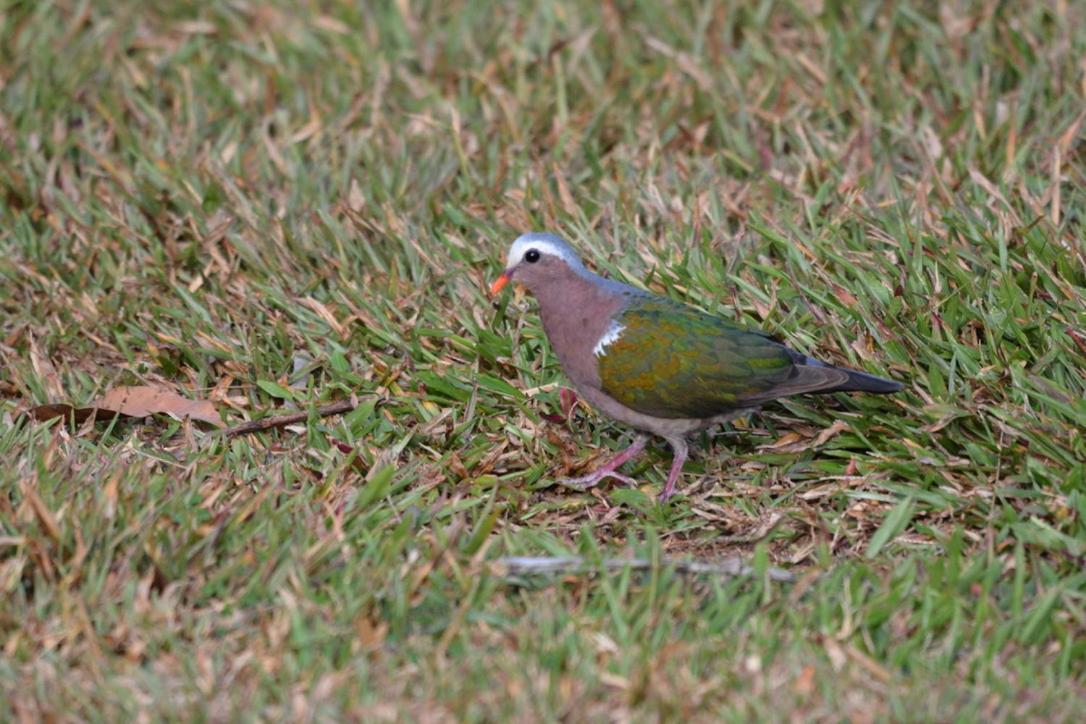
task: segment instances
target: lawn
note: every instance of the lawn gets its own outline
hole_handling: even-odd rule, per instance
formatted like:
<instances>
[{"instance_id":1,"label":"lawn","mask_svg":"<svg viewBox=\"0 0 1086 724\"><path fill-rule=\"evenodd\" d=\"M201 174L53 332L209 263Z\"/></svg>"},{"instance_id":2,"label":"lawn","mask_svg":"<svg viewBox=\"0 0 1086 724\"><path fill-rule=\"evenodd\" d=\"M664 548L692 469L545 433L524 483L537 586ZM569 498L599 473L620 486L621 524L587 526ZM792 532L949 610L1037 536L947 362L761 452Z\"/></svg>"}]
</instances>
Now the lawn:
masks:
<instances>
[{"instance_id":1,"label":"lawn","mask_svg":"<svg viewBox=\"0 0 1086 724\"><path fill-rule=\"evenodd\" d=\"M0 5L0 622L0 720L656 720L1073 720L1086 706L1086 13L1082 2L730 2L481 3L14 0ZM696 438L676 498L656 503L671 457L661 440L626 470L643 484L575 492L552 485L626 445L631 433L580 404L563 420L563 376L528 295L486 293L512 239L530 229L565 235L598 271L774 333L801 351L906 382L901 394L791 399ZM22 412L47 402L85 405L115 387L156 384L216 406L226 426L301 411L296 423L238 435L165 415L109 422L33 421ZM581 565L554 573L518 570L508 556L581 557ZM743 576L688 570L741 561ZM316 409L341 400L349 413L323 416Z\"/></svg>"}]
</instances>

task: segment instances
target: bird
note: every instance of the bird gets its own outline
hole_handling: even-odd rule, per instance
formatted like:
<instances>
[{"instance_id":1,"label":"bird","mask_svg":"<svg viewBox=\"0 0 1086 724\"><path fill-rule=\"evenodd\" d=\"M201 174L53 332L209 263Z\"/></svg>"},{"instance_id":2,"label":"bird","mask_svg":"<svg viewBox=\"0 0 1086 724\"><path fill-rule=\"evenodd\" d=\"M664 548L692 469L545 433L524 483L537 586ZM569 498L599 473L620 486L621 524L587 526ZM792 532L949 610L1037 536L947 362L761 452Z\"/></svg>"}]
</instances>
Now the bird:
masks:
<instances>
[{"instance_id":1,"label":"bird","mask_svg":"<svg viewBox=\"0 0 1086 724\"><path fill-rule=\"evenodd\" d=\"M524 286L536 298L544 331L563 369L578 394L600 413L638 431L631 445L593 471L583 476L556 480L563 487L585 490L608 478L636 487L636 481L618 471L621 466L641 453L653 435L663 438L673 450L673 461L664 487L658 497L661 502L673 496L689 451L687 436L693 432L740 417L775 399L806 393L863 392L883 394L901 391L903 384L857 370L828 364L791 349L765 332L749 329L686 304L593 273L569 243L553 233L533 232L516 237L509 249L504 270L489 287L495 298L511 280Z\"/></svg>"}]
</instances>

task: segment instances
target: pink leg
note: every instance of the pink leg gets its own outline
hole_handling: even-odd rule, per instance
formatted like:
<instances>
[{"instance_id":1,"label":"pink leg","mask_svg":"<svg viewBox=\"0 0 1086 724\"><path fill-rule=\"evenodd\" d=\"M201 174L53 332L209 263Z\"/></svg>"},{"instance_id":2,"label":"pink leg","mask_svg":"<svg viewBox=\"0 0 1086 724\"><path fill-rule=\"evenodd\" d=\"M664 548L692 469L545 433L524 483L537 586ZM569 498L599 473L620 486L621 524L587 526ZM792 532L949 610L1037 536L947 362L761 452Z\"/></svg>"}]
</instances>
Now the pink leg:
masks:
<instances>
[{"instance_id":1,"label":"pink leg","mask_svg":"<svg viewBox=\"0 0 1086 724\"><path fill-rule=\"evenodd\" d=\"M688 456L688 446L684 438L679 437L675 438L666 438L673 450L673 460L666 484L658 499L661 502L665 501L675 493L675 488L683 466Z\"/></svg>"},{"instance_id":2,"label":"pink leg","mask_svg":"<svg viewBox=\"0 0 1086 724\"><path fill-rule=\"evenodd\" d=\"M636 481L629 477L616 472L619 467L639 454L644 449L649 437L645 435L638 435L631 445L595 471L584 476L573 478L563 478L556 480L557 484L567 487L581 490L591 488L606 478L611 477L632 486L636 486Z\"/></svg>"},{"instance_id":3,"label":"pink leg","mask_svg":"<svg viewBox=\"0 0 1086 724\"><path fill-rule=\"evenodd\" d=\"M562 388L559 394L560 404L564 420L568 421L575 405L577 404L578 398L577 394L574 390L567 388Z\"/></svg>"},{"instance_id":4,"label":"pink leg","mask_svg":"<svg viewBox=\"0 0 1086 724\"><path fill-rule=\"evenodd\" d=\"M567 388L562 388L559 393L560 405L562 411L562 415L541 413L540 417L548 422L556 424L570 424L570 420L573 409L578 400L577 394L574 390Z\"/></svg>"}]
</instances>

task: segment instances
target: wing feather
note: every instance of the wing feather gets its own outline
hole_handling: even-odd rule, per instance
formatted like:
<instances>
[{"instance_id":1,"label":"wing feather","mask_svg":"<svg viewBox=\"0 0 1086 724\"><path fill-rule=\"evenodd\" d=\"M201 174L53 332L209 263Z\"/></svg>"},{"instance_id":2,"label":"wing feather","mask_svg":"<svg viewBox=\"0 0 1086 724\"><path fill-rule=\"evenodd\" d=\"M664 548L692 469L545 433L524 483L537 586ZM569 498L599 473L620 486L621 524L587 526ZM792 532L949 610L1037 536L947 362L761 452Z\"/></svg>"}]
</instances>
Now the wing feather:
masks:
<instances>
[{"instance_id":1,"label":"wing feather","mask_svg":"<svg viewBox=\"0 0 1086 724\"><path fill-rule=\"evenodd\" d=\"M731 322L664 298L646 296L634 302L615 318L623 328L619 336L608 344L597 360L603 391L623 404L642 413L664 418L709 418L738 409L756 406L778 397L833 388L847 381L848 373L836 368L796 364L802 357L760 332L744 330Z\"/></svg>"}]
</instances>

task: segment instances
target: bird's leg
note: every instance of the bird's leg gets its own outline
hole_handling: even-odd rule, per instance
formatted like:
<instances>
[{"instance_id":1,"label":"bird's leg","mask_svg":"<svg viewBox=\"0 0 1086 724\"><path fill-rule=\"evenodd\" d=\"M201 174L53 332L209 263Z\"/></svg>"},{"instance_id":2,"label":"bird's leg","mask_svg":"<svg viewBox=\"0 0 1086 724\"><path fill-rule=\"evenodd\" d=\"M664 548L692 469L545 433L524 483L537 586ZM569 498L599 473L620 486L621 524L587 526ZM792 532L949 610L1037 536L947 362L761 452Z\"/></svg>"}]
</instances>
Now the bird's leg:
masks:
<instances>
[{"instance_id":1,"label":"bird's leg","mask_svg":"<svg viewBox=\"0 0 1086 724\"><path fill-rule=\"evenodd\" d=\"M564 387L560 389L559 398L563 416L565 421L568 422L575 406L578 401L578 394L572 389Z\"/></svg>"},{"instance_id":2,"label":"bird's leg","mask_svg":"<svg viewBox=\"0 0 1086 724\"><path fill-rule=\"evenodd\" d=\"M594 471L584 476L573 478L563 478L556 480L557 485L581 490L591 488L606 478L611 477L632 486L636 486L636 480L616 472L619 467L639 454L644 448L648 440L648 435L639 434L630 446L618 454L608 462Z\"/></svg>"},{"instance_id":3,"label":"bird's leg","mask_svg":"<svg viewBox=\"0 0 1086 724\"><path fill-rule=\"evenodd\" d=\"M680 437L670 437L666 438L673 451L673 460L666 484L658 499L661 502L665 501L675 493L675 488L683 466L688 456L688 446L684 438Z\"/></svg>"},{"instance_id":4,"label":"bird's leg","mask_svg":"<svg viewBox=\"0 0 1086 724\"><path fill-rule=\"evenodd\" d=\"M541 413L540 417L548 422L559 424L571 425L571 418L574 408L578 401L578 395L573 389L567 388L561 388L559 394L560 405L562 413L561 415Z\"/></svg>"}]
</instances>

